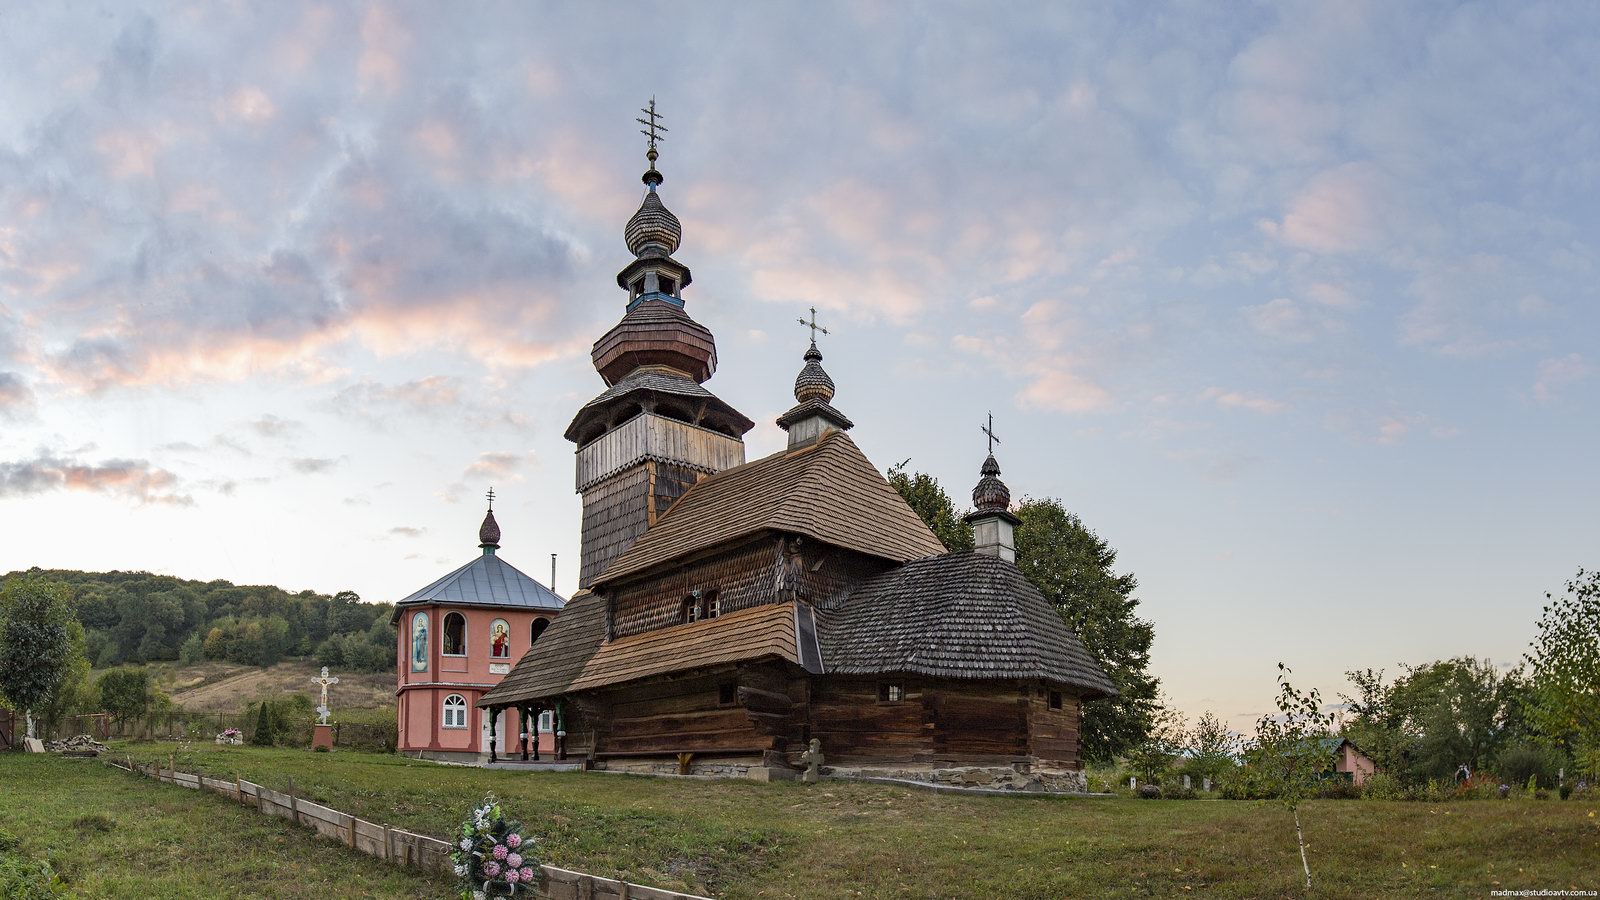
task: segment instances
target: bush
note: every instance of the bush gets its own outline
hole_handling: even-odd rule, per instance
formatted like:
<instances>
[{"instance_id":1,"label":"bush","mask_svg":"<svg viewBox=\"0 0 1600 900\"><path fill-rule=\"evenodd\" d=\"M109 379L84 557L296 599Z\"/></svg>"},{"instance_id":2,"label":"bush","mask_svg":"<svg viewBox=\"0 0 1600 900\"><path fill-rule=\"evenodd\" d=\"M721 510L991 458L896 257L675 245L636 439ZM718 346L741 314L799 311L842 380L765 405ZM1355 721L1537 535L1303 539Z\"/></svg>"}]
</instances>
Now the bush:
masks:
<instances>
[{"instance_id":1,"label":"bush","mask_svg":"<svg viewBox=\"0 0 1600 900\"><path fill-rule=\"evenodd\" d=\"M1504 782L1513 785L1525 785L1532 779L1537 787L1551 788L1556 786L1558 773L1566 761L1558 750L1524 743L1512 746L1501 752L1496 760L1496 768Z\"/></svg>"},{"instance_id":2,"label":"bush","mask_svg":"<svg viewBox=\"0 0 1600 900\"><path fill-rule=\"evenodd\" d=\"M1352 779L1340 777L1333 777L1323 781L1319 787L1316 796L1320 799L1359 799L1362 795L1362 790L1355 785Z\"/></svg>"},{"instance_id":3,"label":"bush","mask_svg":"<svg viewBox=\"0 0 1600 900\"><path fill-rule=\"evenodd\" d=\"M1141 799L1160 799L1162 796L1162 789L1156 785L1150 784L1144 784L1139 787L1138 794Z\"/></svg>"},{"instance_id":4,"label":"bush","mask_svg":"<svg viewBox=\"0 0 1600 900\"><path fill-rule=\"evenodd\" d=\"M1197 798L1197 791L1192 787L1183 787L1181 783L1168 788L1164 788L1162 796L1167 799L1182 800L1192 800Z\"/></svg>"},{"instance_id":5,"label":"bush","mask_svg":"<svg viewBox=\"0 0 1600 900\"><path fill-rule=\"evenodd\" d=\"M0 896L10 900L41 900L65 895L64 885L47 861L17 856L0 856Z\"/></svg>"},{"instance_id":6,"label":"bush","mask_svg":"<svg viewBox=\"0 0 1600 900\"><path fill-rule=\"evenodd\" d=\"M1386 773L1378 773L1367 777L1361 789L1361 798L1366 800L1393 801L1407 799L1407 794L1405 789L1395 777Z\"/></svg>"},{"instance_id":7,"label":"bush","mask_svg":"<svg viewBox=\"0 0 1600 900\"><path fill-rule=\"evenodd\" d=\"M259 706L255 717L256 723L254 732L250 738L250 744L257 746L273 746L273 733L270 703L264 700Z\"/></svg>"}]
</instances>

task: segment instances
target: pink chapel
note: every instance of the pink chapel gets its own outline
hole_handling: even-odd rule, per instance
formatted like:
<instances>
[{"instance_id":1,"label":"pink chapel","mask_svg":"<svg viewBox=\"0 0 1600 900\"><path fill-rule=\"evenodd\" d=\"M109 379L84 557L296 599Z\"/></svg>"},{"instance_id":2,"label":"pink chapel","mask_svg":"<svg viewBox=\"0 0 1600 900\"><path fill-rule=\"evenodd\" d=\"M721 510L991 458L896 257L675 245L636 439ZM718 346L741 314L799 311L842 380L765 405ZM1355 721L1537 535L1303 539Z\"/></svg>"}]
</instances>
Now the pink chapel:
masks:
<instances>
[{"instance_id":1,"label":"pink chapel","mask_svg":"<svg viewBox=\"0 0 1600 900\"><path fill-rule=\"evenodd\" d=\"M493 755L502 759L551 757L560 751L561 713L560 708L506 708L493 720L474 704L509 673L561 611L567 601L498 556L501 531L493 513L491 502L479 531L480 556L398 602L393 620L398 627L397 656L398 752L445 761L479 762Z\"/></svg>"}]
</instances>

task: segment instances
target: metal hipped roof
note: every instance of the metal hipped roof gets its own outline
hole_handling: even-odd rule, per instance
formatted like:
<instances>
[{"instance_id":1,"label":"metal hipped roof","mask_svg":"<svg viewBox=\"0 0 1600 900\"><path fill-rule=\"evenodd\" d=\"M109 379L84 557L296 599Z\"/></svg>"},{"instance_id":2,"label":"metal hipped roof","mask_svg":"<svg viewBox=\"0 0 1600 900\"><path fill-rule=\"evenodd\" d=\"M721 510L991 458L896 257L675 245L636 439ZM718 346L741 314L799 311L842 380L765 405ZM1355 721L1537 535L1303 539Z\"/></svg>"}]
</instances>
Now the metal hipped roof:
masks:
<instances>
[{"instance_id":1,"label":"metal hipped roof","mask_svg":"<svg viewBox=\"0 0 1600 900\"><path fill-rule=\"evenodd\" d=\"M550 610L559 610L566 604L564 599L496 555L484 554L401 600L396 606L434 603Z\"/></svg>"}]
</instances>

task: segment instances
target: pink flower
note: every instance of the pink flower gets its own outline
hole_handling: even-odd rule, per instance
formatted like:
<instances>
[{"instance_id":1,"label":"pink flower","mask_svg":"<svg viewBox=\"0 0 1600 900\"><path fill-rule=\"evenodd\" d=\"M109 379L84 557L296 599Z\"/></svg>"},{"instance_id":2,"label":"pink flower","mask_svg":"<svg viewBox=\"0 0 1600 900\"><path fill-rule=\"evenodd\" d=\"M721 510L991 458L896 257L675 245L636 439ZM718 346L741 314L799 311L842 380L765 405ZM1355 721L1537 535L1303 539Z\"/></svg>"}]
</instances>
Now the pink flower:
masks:
<instances>
[{"instance_id":1,"label":"pink flower","mask_svg":"<svg viewBox=\"0 0 1600 900\"><path fill-rule=\"evenodd\" d=\"M508 869L506 872L504 877L507 882L513 884L517 883L520 877L520 873L515 869Z\"/></svg>"},{"instance_id":2,"label":"pink flower","mask_svg":"<svg viewBox=\"0 0 1600 900\"><path fill-rule=\"evenodd\" d=\"M505 860L508 854L508 850L506 846L501 844L497 844L493 847L492 854L496 860Z\"/></svg>"},{"instance_id":3,"label":"pink flower","mask_svg":"<svg viewBox=\"0 0 1600 900\"><path fill-rule=\"evenodd\" d=\"M523 866L520 871L522 881L531 883L533 881L535 874L532 868L528 866Z\"/></svg>"},{"instance_id":4,"label":"pink flower","mask_svg":"<svg viewBox=\"0 0 1600 900\"><path fill-rule=\"evenodd\" d=\"M499 875L501 871L501 867L499 863L491 861L484 864L483 870L486 877L493 878Z\"/></svg>"},{"instance_id":5,"label":"pink flower","mask_svg":"<svg viewBox=\"0 0 1600 900\"><path fill-rule=\"evenodd\" d=\"M521 855L516 853L511 853L506 859L507 865L512 868L517 868L521 866L523 862Z\"/></svg>"},{"instance_id":6,"label":"pink flower","mask_svg":"<svg viewBox=\"0 0 1600 900\"><path fill-rule=\"evenodd\" d=\"M522 837L516 833L512 833L507 836L505 840L506 845L513 850L518 848L522 842Z\"/></svg>"}]
</instances>

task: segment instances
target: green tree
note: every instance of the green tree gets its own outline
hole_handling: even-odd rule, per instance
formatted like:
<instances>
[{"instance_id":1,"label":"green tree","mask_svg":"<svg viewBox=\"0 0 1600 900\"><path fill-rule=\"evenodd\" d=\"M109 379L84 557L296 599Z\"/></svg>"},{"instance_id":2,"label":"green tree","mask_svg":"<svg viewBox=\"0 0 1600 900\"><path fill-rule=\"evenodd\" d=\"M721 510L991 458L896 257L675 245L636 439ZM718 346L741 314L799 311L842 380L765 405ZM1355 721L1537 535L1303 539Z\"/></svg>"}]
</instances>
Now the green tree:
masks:
<instances>
[{"instance_id":1,"label":"green tree","mask_svg":"<svg viewBox=\"0 0 1600 900\"><path fill-rule=\"evenodd\" d=\"M255 730L251 738L251 744L258 746L272 746L273 740L272 714L270 701L264 700L259 705Z\"/></svg>"},{"instance_id":2,"label":"green tree","mask_svg":"<svg viewBox=\"0 0 1600 900\"><path fill-rule=\"evenodd\" d=\"M1469 656L1403 667L1403 673L1391 683L1384 681L1384 672L1370 669L1345 673L1357 690L1354 695L1341 694L1349 713L1340 731L1386 772L1412 785L1450 777L1463 763L1473 771L1491 767L1500 750L1527 730L1522 718L1526 690L1519 671L1498 674L1492 664Z\"/></svg>"},{"instance_id":3,"label":"green tree","mask_svg":"<svg viewBox=\"0 0 1600 900\"><path fill-rule=\"evenodd\" d=\"M1568 751L1584 774L1600 778L1600 571L1588 572L1580 569L1559 598L1547 593L1538 628L1538 634L1525 658L1532 669L1527 714L1530 721L1552 742Z\"/></svg>"},{"instance_id":4,"label":"green tree","mask_svg":"<svg viewBox=\"0 0 1600 900\"><path fill-rule=\"evenodd\" d=\"M26 717L28 738L34 736L33 711L43 706L68 672L71 662L73 617L69 607L69 591L61 585L36 578L25 578L8 584L0 593L0 693L14 708L21 709Z\"/></svg>"},{"instance_id":5,"label":"green tree","mask_svg":"<svg viewBox=\"0 0 1600 900\"><path fill-rule=\"evenodd\" d=\"M1151 724L1144 740L1128 751L1127 758L1129 767L1142 783L1162 784L1184 749L1185 724L1182 717L1176 710L1165 704L1159 704L1153 715Z\"/></svg>"},{"instance_id":6,"label":"green tree","mask_svg":"<svg viewBox=\"0 0 1600 900\"><path fill-rule=\"evenodd\" d=\"M1196 722L1193 728L1184 733L1184 748L1188 758L1184 769L1196 781L1206 778L1219 783L1225 774L1233 772L1237 765L1236 760L1241 748L1239 737L1233 732L1211 711L1207 711Z\"/></svg>"},{"instance_id":7,"label":"green tree","mask_svg":"<svg viewBox=\"0 0 1600 900\"><path fill-rule=\"evenodd\" d=\"M111 715L114 721L120 725L143 716L149 711L152 698L152 689L148 672L140 667L124 667L109 671L102 675L96 684L102 709Z\"/></svg>"},{"instance_id":8,"label":"green tree","mask_svg":"<svg viewBox=\"0 0 1600 900\"><path fill-rule=\"evenodd\" d=\"M887 477L890 483L952 553L971 550L974 545L972 529L963 519L963 513L958 512L951 499L934 477L919 472L908 475L904 470L904 462L888 470Z\"/></svg>"},{"instance_id":9,"label":"green tree","mask_svg":"<svg viewBox=\"0 0 1600 900\"><path fill-rule=\"evenodd\" d=\"M1279 695L1276 702L1279 714L1262 716L1257 722L1254 740L1246 753L1246 763L1256 778L1262 781L1270 794L1283 802L1292 811L1308 892L1312 887L1312 878L1298 808L1303 801L1316 795L1323 780L1333 767L1334 755L1327 742L1334 724L1333 714L1323 712L1319 691L1300 692L1287 680L1292 671L1280 661L1278 677Z\"/></svg>"},{"instance_id":10,"label":"green tree","mask_svg":"<svg viewBox=\"0 0 1600 900\"><path fill-rule=\"evenodd\" d=\"M85 630L77 619L68 622L69 648L66 667L59 683L39 709L39 717L47 734L56 734L61 725L72 715L94 711L98 703L98 695L91 678L91 665L85 654L87 644Z\"/></svg>"},{"instance_id":11,"label":"green tree","mask_svg":"<svg viewBox=\"0 0 1600 900\"><path fill-rule=\"evenodd\" d=\"M1055 499L1025 499L1014 511L1022 522L1015 534L1018 567L1058 610L1120 691L1116 697L1085 703L1081 731L1082 752L1089 761L1108 761L1145 740L1157 712L1159 681L1148 672L1149 652L1155 635L1151 622L1137 617L1136 578L1130 573L1115 573L1116 551Z\"/></svg>"}]
</instances>

